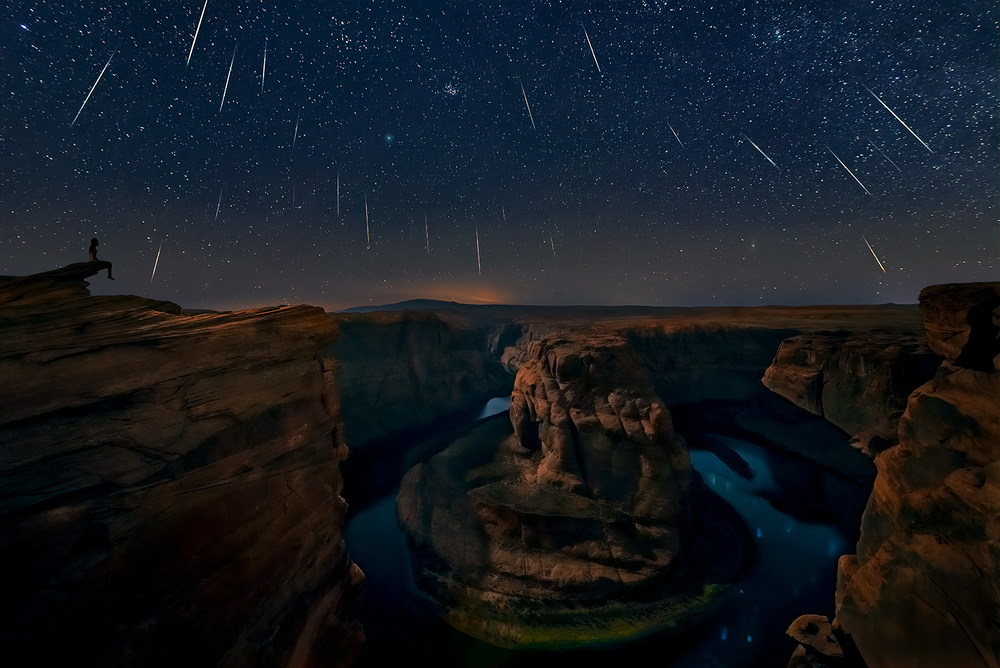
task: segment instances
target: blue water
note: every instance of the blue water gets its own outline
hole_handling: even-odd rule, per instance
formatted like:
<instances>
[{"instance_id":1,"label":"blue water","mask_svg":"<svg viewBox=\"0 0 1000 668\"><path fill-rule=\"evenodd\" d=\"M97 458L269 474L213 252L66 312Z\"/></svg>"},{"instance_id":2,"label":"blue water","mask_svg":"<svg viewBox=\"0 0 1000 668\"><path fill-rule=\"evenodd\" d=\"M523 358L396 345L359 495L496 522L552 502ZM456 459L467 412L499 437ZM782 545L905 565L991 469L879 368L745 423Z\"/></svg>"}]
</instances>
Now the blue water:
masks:
<instances>
[{"instance_id":1,"label":"blue water","mask_svg":"<svg viewBox=\"0 0 1000 668\"><path fill-rule=\"evenodd\" d=\"M658 640L630 650L626 647L616 649L612 657L625 658L631 653L658 652L664 666L688 667L723 666L734 668L785 665L795 645L783 632L798 615L810 612L832 615L837 558L854 549L832 526L802 522L775 508L768 499L782 494L767 464L777 456L753 444L722 437L713 438L733 450L749 465L750 479L739 476L711 452L700 450L691 451L692 464L709 487L729 502L741 515L755 537L759 553L758 563L710 620L680 637ZM363 619L369 639L369 665L391 665L414 653L441 666L543 666L548 667L601 665L610 659L608 654L594 651L558 653L500 650L462 636L436 619L432 606L413 588L406 542L396 523L394 495L390 495L351 518L344 532L349 552L368 577Z\"/></svg>"}]
</instances>

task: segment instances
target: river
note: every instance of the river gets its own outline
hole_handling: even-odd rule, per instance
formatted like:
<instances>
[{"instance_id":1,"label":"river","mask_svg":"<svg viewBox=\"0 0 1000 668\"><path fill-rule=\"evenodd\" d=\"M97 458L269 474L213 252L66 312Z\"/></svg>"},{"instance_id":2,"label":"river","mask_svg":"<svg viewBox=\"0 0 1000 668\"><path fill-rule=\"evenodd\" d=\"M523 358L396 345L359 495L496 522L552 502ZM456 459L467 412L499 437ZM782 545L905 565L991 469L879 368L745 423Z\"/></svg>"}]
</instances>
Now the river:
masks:
<instances>
[{"instance_id":1,"label":"river","mask_svg":"<svg viewBox=\"0 0 1000 668\"><path fill-rule=\"evenodd\" d=\"M783 632L798 615L806 613L832 614L838 556L853 551L853 545L832 525L799 520L779 508L794 505L794 499L782 498L783 491L772 474L772 467L783 458L754 444L716 435L713 443L742 459L738 474L711 451L695 449L691 452L692 467L701 474L706 484L736 508L755 537L759 555L757 563L738 588L709 620L679 637L653 639L612 649L563 652L502 650L474 640L454 631L436 617L433 607L412 586L407 549L395 517L395 489L351 513L344 533L349 552L368 578L362 617L368 638L367 666L413 665L419 659L440 666L504 666L557 668L561 666L606 666L608 661L645 661L654 652L658 665L682 668L709 667L744 668L785 665L795 645ZM400 467L384 462L350 474L378 477L389 471L396 477ZM478 419L506 410L509 400L493 399ZM809 475L830 475L812 470ZM382 480L378 488L390 489Z\"/></svg>"}]
</instances>

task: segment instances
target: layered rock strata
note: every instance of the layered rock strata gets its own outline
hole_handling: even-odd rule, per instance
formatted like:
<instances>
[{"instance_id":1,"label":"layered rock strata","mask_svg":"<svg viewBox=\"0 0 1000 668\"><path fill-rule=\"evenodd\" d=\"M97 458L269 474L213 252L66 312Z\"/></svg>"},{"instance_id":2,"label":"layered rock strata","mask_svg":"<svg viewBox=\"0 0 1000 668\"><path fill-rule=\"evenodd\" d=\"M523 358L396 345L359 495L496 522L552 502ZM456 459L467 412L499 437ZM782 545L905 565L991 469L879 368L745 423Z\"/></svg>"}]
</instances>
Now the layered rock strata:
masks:
<instances>
[{"instance_id":1,"label":"layered rock strata","mask_svg":"<svg viewBox=\"0 0 1000 668\"><path fill-rule=\"evenodd\" d=\"M1000 666L1000 340L1000 283L929 287L921 293L921 306L926 318L929 345L945 357L937 376L911 394L899 425L899 444L877 456L878 477L863 519L857 553L840 558L837 593L837 619L844 630L850 633L870 668L895 666L975 668Z\"/></svg>"},{"instance_id":2,"label":"layered rock strata","mask_svg":"<svg viewBox=\"0 0 1000 668\"><path fill-rule=\"evenodd\" d=\"M345 436L355 453L388 445L399 432L423 428L451 415L479 411L489 398L509 394L513 381L513 374L498 361L499 354L489 350L509 339L502 326L493 330L470 325L457 319L449 320L433 313L404 312L357 315L338 314L334 316L340 329L340 337L326 352L339 361L337 376L342 398Z\"/></svg>"},{"instance_id":3,"label":"layered rock strata","mask_svg":"<svg viewBox=\"0 0 1000 668\"><path fill-rule=\"evenodd\" d=\"M762 380L764 386L803 409L828 421L850 435L858 448L870 454L895 444L897 424L904 411L907 397L919 386L931 378L940 360L927 346L922 335L913 335L906 332L851 332L842 330L834 332L799 335L783 341Z\"/></svg>"},{"instance_id":4,"label":"layered rock strata","mask_svg":"<svg viewBox=\"0 0 1000 668\"><path fill-rule=\"evenodd\" d=\"M342 440L334 362L318 353L337 336L335 325L321 309L306 306L184 316L176 305L136 297L90 297L84 279L101 269L98 263L83 263L26 278L0 278L0 373L5 389L0 405L0 640L4 657L30 657L37 665L186 665L261 666L350 665L363 651L363 635L354 615L363 576L350 560L340 535L345 512L338 464L347 454Z\"/></svg>"},{"instance_id":5,"label":"layered rock strata","mask_svg":"<svg viewBox=\"0 0 1000 668\"><path fill-rule=\"evenodd\" d=\"M417 585L443 604L446 618L460 630L500 646L563 648L628 639L651 632L676 629L704 614L744 567L753 548L736 513L695 479L686 449L636 355L622 338L570 342L555 340L531 342L515 382L510 411L511 427L495 420L406 475L397 498L398 519L410 543Z\"/></svg>"}]
</instances>

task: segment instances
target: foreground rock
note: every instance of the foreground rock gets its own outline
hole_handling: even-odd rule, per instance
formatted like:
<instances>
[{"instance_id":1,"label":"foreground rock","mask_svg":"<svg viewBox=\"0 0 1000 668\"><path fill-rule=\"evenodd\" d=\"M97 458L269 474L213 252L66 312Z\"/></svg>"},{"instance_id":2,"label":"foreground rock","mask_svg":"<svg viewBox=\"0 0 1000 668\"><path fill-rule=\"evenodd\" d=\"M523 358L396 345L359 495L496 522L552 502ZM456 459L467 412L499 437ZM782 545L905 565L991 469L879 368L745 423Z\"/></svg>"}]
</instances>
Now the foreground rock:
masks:
<instances>
[{"instance_id":1,"label":"foreground rock","mask_svg":"<svg viewBox=\"0 0 1000 668\"><path fill-rule=\"evenodd\" d=\"M83 279L99 271L98 263L83 263L45 274L0 280L0 376L8 390L0 404L0 642L3 657L30 656L37 665L200 665L257 666L349 665L362 653L364 639L354 615L362 577L346 553L340 533L345 512L338 464L347 455L340 432L334 364L319 353L337 334L331 320L320 308L298 307L188 316L173 304L132 297L90 297Z\"/></svg>"},{"instance_id":2,"label":"foreground rock","mask_svg":"<svg viewBox=\"0 0 1000 668\"><path fill-rule=\"evenodd\" d=\"M399 521L411 545L416 583L444 606L446 619L460 630L499 646L565 648L620 641L659 631L676 630L704 615L737 578L753 553L749 537L736 513L694 478L686 448L673 430L670 415L631 348L622 338L580 342L532 342L516 379L510 412L513 434L504 422L492 421L425 464L413 467L404 480L397 501Z\"/></svg>"},{"instance_id":3,"label":"foreground rock","mask_svg":"<svg viewBox=\"0 0 1000 668\"><path fill-rule=\"evenodd\" d=\"M851 633L869 668L896 666L973 668L1000 665L1000 403L1000 327L1000 283L930 287L921 294L921 305L927 317L928 343L946 358L936 378L917 389L910 397L899 427L899 444L877 456L878 477L864 516L857 554L840 558L836 615L844 630Z\"/></svg>"}]
</instances>

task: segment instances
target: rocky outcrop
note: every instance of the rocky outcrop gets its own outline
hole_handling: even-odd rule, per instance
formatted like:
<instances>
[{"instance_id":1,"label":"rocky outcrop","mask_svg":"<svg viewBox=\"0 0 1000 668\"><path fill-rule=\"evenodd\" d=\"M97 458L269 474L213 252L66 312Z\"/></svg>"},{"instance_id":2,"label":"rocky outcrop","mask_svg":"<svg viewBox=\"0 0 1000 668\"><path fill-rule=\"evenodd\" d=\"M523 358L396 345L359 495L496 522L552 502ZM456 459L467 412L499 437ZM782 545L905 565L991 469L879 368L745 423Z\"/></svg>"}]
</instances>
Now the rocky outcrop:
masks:
<instances>
[{"instance_id":1,"label":"rocky outcrop","mask_svg":"<svg viewBox=\"0 0 1000 668\"><path fill-rule=\"evenodd\" d=\"M563 648L618 641L657 631L680 628L705 613L745 567L752 548L741 519L693 476L684 442L674 433L669 415L636 355L622 338L586 340L531 342L515 382L508 425L494 420L406 475L397 498L398 517L410 544L417 584L442 604L451 623L465 632L500 646Z\"/></svg>"},{"instance_id":2,"label":"rocky outcrop","mask_svg":"<svg viewBox=\"0 0 1000 668\"><path fill-rule=\"evenodd\" d=\"M876 456L878 475L864 518L856 555L843 556L838 567L837 617L844 630L850 633L870 668L895 666L972 668L1000 666L1000 446L1000 348L997 341L997 307L1000 303L1000 283L966 286L933 286L921 293L921 305L927 319L928 344L946 358L936 377L913 392L898 427L899 444ZM991 369L985 369L981 358L990 354Z\"/></svg>"},{"instance_id":3,"label":"rocky outcrop","mask_svg":"<svg viewBox=\"0 0 1000 668\"><path fill-rule=\"evenodd\" d=\"M356 315L338 314L334 316L340 328L340 337L326 352L340 363L337 375L343 402L343 416L346 439L356 453L376 447L379 442L390 441L402 431L422 428L448 416L479 411L489 398L509 394L514 377L499 361L498 346L505 345L519 330L502 327L489 328L475 327L457 319L447 320L437 314L416 312L397 312Z\"/></svg>"},{"instance_id":4,"label":"rocky outcrop","mask_svg":"<svg viewBox=\"0 0 1000 668\"><path fill-rule=\"evenodd\" d=\"M335 325L321 309L310 307L259 309L222 314L183 315L176 305L136 297L90 297L83 279L102 268L83 262L52 273L0 280L0 375L7 390L0 401L0 649L5 657L29 657L39 665L197 665L262 666L349 665L363 652L363 636L354 616L363 576L350 560L340 535L345 512L338 464L347 455L341 434L334 361L318 353L337 336Z\"/></svg>"},{"instance_id":5,"label":"rocky outcrop","mask_svg":"<svg viewBox=\"0 0 1000 668\"><path fill-rule=\"evenodd\" d=\"M882 450L896 442L896 428L911 392L932 377L940 361L927 347L923 336L904 332L841 331L794 336L782 342L772 363L765 372L762 381L765 387L811 413L825 419L850 435L858 448L868 453Z\"/></svg>"}]
</instances>

